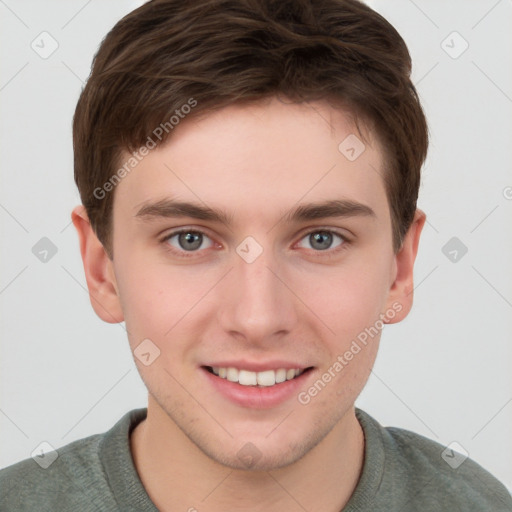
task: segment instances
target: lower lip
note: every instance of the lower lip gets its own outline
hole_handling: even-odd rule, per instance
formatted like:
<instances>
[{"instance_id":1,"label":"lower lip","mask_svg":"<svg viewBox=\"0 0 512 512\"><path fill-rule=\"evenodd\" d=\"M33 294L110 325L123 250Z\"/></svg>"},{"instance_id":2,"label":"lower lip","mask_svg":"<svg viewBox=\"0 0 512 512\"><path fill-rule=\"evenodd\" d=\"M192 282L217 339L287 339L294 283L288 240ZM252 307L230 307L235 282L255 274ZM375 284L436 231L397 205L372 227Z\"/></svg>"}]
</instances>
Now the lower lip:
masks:
<instances>
[{"instance_id":1,"label":"lower lip","mask_svg":"<svg viewBox=\"0 0 512 512\"><path fill-rule=\"evenodd\" d=\"M213 387L225 397L236 404L243 407L255 409L265 409L277 406L296 396L304 384L305 379L309 376L311 369L306 371L299 376L291 380L268 387L245 386L214 375L205 368L200 368Z\"/></svg>"}]
</instances>

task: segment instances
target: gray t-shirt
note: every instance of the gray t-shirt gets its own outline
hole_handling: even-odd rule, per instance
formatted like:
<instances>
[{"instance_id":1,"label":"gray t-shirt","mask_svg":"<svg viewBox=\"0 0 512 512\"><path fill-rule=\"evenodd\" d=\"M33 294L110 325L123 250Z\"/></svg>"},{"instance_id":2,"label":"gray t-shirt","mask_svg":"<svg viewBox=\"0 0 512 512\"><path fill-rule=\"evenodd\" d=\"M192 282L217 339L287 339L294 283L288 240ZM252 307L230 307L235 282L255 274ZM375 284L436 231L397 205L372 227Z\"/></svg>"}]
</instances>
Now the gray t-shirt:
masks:
<instances>
[{"instance_id":1,"label":"gray t-shirt","mask_svg":"<svg viewBox=\"0 0 512 512\"><path fill-rule=\"evenodd\" d=\"M512 512L512 498L503 485L474 461L467 459L454 469L460 461L454 452L447 452L442 456L445 447L420 435L399 428L383 427L364 411L356 408L356 414L365 434L365 461L359 482L343 512L411 512L470 511L487 512ZM129 437L135 426L146 417L147 408L129 411L106 433L94 435L71 443L57 450L58 457L45 469L31 459L23 460L0 471L0 511L75 512L101 511L142 512L157 511L140 481L131 456Z\"/></svg>"}]
</instances>

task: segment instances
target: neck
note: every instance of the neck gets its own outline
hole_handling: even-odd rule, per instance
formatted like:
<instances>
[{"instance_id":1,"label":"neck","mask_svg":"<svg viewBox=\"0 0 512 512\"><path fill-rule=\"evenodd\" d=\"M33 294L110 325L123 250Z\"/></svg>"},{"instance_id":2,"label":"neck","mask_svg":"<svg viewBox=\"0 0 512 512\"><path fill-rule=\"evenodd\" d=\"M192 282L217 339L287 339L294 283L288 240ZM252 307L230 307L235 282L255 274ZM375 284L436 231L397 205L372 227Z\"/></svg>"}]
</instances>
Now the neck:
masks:
<instances>
[{"instance_id":1,"label":"neck","mask_svg":"<svg viewBox=\"0 0 512 512\"><path fill-rule=\"evenodd\" d=\"M237 510L274 512L286 510L321 510L327 512L339 512L347 503L357 484L364 463L364 436L353 406L317 446L296 462L286 467L268 471L235 470L217 463L197 448L156 403L149 397L147 418L133 430L130 441L135 466L147 493L157 508L162 511L181 510L219 512L227 510Z\"/></svg>"}]
</instances>

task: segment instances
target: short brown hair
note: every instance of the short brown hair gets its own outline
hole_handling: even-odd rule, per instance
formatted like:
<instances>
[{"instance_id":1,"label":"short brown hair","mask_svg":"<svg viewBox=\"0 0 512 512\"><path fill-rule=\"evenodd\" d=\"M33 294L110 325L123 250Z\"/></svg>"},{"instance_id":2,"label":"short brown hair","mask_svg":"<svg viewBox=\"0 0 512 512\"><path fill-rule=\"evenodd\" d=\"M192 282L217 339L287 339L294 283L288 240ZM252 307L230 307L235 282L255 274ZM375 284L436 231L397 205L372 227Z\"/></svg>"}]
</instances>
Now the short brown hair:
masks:
<instances>
[{"instance_id":1,"label":"short brown hair","mask_svg":"<svg viewBox=\"0 0 512 512\"><path fill-rule=\"evenodd\" d=\"M172 133L172 119L187 105L195 105L190 115L203 114L237 102L249 102L280 95L296 103L324 99L341 105L374 129L386 155L385 187L390 207L394 250L398 251L414 217L420 182L420 172L428 148L428 129L416 90L410 79L411 61L405 42L389 22L362 2L355 0L176 0L151 0L121 19L104 39L94 59L91 74L77 104L73 125L74 163L75 180L92 226L107 252L112 257L112 217L114 177L123 151L133 152L147 144L156 127L165 127L155 145L165 142Z\"/></svg>"}]
</instances>

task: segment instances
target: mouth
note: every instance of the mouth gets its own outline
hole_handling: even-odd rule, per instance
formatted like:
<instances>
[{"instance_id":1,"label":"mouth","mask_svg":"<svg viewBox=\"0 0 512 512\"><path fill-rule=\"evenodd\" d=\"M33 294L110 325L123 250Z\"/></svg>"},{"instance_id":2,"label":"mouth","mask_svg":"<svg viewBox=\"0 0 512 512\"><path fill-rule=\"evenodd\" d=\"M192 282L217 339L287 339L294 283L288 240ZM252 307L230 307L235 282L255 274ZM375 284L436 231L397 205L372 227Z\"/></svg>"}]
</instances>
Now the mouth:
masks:
<instances>
[{"instance_id":1,"label":"mouth","mask_svg":"<svg viewBox=\"0 0 512 512\"><path fill-rule=\"evenodd\" d=\"M203 368L211 374L217 377L239 385L248 387L265 388L275 387L281 384L297 379L302 375L312 370L314 367L300 368L287 368L269 369L261 371L253 371L232 367L204 366Z\"/></svg>"},{"instance_id":2,"label":"mouth","mask_svg":"<svg viewBox=\"0 0 512 512\"><path fill-rule=\"evenodd\" d=\"M298 362L282 360L255 361L239 360L209 362L210 364L200 366L206 388L213 390L216 396L233 404L247 409L271 409L287 403L293 403L301 390L308 385L308 381L312 379L316 367L302 365Z\"/></svg>"}]
</instances>

